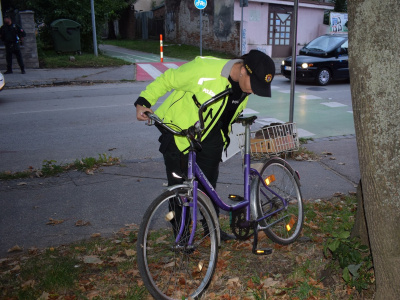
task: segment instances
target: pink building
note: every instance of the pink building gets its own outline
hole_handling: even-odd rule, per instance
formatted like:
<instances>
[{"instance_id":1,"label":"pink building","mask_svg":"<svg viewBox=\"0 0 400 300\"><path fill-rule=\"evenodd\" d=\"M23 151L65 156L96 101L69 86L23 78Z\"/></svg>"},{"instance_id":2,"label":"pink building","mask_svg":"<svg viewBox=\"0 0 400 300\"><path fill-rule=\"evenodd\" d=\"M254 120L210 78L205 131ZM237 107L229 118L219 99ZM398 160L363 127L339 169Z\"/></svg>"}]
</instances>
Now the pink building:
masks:
<instances>
[{"instance_id":1,"label":"pink building","mask_svg":"<svg viewBox=\"0 0 400 300\"><path fill-rule=\"evenodd\" d=\"M203 48L227 52L237 56L252 49L258 49L273 57L285 57L291 54L294 30L293 22L294 0L248 0L248 6L243 8L243 23L241 28L242 12L239 0L229 0L207 1L207 7L201 11L194 6L194 1L165 0L166 13L165 20L166 39L179 43L199 45L200 13L202 13L202 32ZM297 48L299 48L316 37L329 31L329 25L323 25L324 12L333 9L333 4L317 1L299 0L298 13Z\"/></svg>"}]
</instances>

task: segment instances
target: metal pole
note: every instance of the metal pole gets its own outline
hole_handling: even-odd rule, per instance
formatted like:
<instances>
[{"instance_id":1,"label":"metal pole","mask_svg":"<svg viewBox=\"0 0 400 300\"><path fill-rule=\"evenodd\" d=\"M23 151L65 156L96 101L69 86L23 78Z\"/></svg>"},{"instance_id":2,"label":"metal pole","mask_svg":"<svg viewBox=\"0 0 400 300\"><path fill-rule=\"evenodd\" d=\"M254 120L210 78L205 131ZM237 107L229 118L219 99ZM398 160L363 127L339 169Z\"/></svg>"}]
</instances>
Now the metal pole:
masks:
<instances>
[{"instance_id":1,"label":"metal pole","mask_svg":"<svg viewBox=\"0 0 400 300\"><path fill-rule=\"evenodd\" d=\"M200 27L200 56L202 56L202 11L203 10L199 9L200 15L200 25L199 23Z\"/></svg>"},{"instance_id":2,"label":"metal pole","mask_svg":"<svg viewBox=\"0 0 400 300\"><path fill-rule=\"evenodd\" d=\"M291 75L291 79L290 100L289 122L293 122L294 116L294 98L295 92L296 70L296 58L297 50L296 52L297 38L297 28L298 6L298 0L295 0L294 4L294 8L293 19L292 21L294 25L293 30L294 32L292 44L292 58Z\"/></svg>"},{"instance_id":3,"label":"metal pole","mask_svg":"<svg viewBox=\"0 0 400 300\"><path fill-rule=\"evenodd\" d=\"M243 6L242 4L241 11L241 15L240 32L240 45L241 55L244 55L243 50L243 39L242 41L243 37Z\"/></svg>"},{"instance_id":4,"label":"metal pole","mask_svg":"<svg viewBox=\"0 0 400 300\"><path fill-rule=\"evenodd\" d=\"M96 27L95 19L94 6L94 0L91 0L91 14L92 20L93 36L93 40L94 54L97 58L98 54L97 42Z\"/></svg>"}]
</instances>

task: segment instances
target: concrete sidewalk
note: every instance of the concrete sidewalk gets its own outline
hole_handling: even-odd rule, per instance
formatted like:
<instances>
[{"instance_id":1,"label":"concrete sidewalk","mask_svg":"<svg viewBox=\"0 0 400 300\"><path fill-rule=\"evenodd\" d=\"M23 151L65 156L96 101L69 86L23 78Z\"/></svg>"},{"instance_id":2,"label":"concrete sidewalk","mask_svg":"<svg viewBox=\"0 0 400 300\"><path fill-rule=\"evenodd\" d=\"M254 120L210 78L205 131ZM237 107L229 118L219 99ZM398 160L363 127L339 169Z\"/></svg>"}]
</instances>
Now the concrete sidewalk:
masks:
<instances>
[{"instance_id":1,"label":"concrete sidewalk","mask_svg":"<svg viewBox=\"0 0 400 300\"><path fill-rule=\"evenodd\" d=\"M18 69L12 74L4 75L5 79L5 88L22 88L46 86L62 85L85 84L110 83L132 81L136 80L136 75L135 64L130 65L126 65L118 67L90 68L79 68L73 69L69 68L57 69L27 69L25 74L21 74Z\"/></svg>"},{"instance_id":2,"label":"concrete sidewalk","mask_svg":"<svg viewBox=\"0 0 400 300\"><path fill-rule=\"evenodd\" d=\"M165 188L166 179L163 160L161 158L151 160L123 161L121 166L104 167L102 172L97 172L93 175L87 175L82 172L69 172L56 177L0 181L0 253L0 257L8 256L7 250L16 245L26 250L32 247L50 247L90 238L93 233L99 233L104 237L110 236L127 224L139 224L146 208ZM319 140L306 145L307 148L320 156L320 160L310 161L301 161L289 160L290 164L300 173L302 194L305 201L310 200L331 198L335 193L347 194L356 190L356 185L360 179L355 137L345 137ZM238 154L221 165L217 190L226 200L229 193L243 195L243 179L241 155ZM75 223L80 220L90 222L90 226L76 226ZM57 225L45 225L51 219L64 221Z\"/></svg>"}]
</instances>

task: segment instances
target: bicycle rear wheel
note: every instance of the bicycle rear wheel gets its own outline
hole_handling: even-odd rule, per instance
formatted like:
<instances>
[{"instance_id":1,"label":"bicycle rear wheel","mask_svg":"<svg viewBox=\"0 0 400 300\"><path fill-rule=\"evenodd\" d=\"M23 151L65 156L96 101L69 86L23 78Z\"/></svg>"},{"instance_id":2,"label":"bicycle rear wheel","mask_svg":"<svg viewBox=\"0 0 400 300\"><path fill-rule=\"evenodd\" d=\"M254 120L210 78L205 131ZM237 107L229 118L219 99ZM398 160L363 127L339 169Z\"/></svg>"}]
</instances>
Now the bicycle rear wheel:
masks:
<instances>
[{"instance_id":1,"label":"bicycle rear wheel","mask_svg":"<svg viewBox=\"0 0 400 300\"><path fill-rule=\"evenodd\" d=\"M275 157L266 161L261 170L260 174L262 179L256 177L253 182L252 191L257 219L272 213L274 214L259 223L263 227L267 227L264 231L267 236L274 242L283 245L287 245L295 241L300 234L303 225L304 219L303 205L298 176L287 162L279 158ZM273 191L288 202L286 208L283 201L273 193L265 188L263 182Z\"/></svg>"},{"instance_id":2,"label":"bicycle rear wheel","mask_svg":"<svg viewBox=\"0 0 400 300\"><path fill-rule=\"evenodd\" d=\"M137 261L140 273L145 285L155 299L194 299L200 296L210 283L216 267L218 256L218 235L216 230L219 226L214 209L210 200L199 191L198 202L197 200L198 211L194 212L193 207L186 204L181 205L188 200L188 189L177 190L165 192L155 199L146 212L139 230L137 245ZM197 213L197 225L193 247L188 246L188 240L193 227L194 213ZM175 240L183 219L185 219L184 231L178 245ZM186 218L182 217L182 206L188 208Z\"/></svg>"}]
</instances>

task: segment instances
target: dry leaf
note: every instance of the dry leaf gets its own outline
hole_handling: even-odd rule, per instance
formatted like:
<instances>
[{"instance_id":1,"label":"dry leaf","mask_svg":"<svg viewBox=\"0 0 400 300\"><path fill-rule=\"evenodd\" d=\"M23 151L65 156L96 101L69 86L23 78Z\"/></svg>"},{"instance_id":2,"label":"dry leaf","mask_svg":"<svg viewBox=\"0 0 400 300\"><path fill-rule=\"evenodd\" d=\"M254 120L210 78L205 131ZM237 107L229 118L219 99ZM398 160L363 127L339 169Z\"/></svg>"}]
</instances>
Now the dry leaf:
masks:
<instances>
[{"instance_id":1,"label":"dry leaf","mask_svg":"<svg viewBox=\"0 0 400 300\"><path fill-rule=\"evenodd\" d=\"M64 222L66 220L60 219L62 220L58 220L51 218L49 218L49 222L46 223L46 225L52 225L52 226L60 224Z\"/></svg>"},{"instance_id":2,"label":"dry leaf","mask_svg":"<svg viewBox=\"0 0 400 300\"><path fill-rule=\"evenodd\" d=\"M239 287L241 286L240 279L239 277L234 277L236 278L229 279L227 282L227 286L230 288Z\"/></svg>"},{"instance_id":3,"label":"dry leaf","mask_svg":"<svg viewBox=\"0 0 400 300\"><path fill-rule=\"evenodd\" d=\"M25 182L21 182L16 185L18 186L23 186L28 184Z\"/></svg>"},{"instance_id":4,"label":"dry leaf","mask_svg":"<svg viewBox=\"0 0 400 300\"><path fill-rule=\"evenodd\" d=\"M101 234L99 233L94 233L90 236L93 238L96 238L101 236Z\"/></svg>"},{"instance_id":5,"label":"dry leaf","mask_svg":"<svg viewBox=\"0 0 400 300\"><path fill-rule=\"evenodd\" d=\"M23 251L23 249L17 245L14 246L8 250L8 253L15 252Z\"/></svg>"},{"instance_id":6,"label":"dry leaf","mask_svg":"<svg viewBox=\"0 0 400 300\"><path fill-rule=\"evenodd\" d=\"M33 288L35 284L35 281L33 280L29 280L21 284L22 289L28 288L29 287Z\"/></svg>"},{"instance_id":7,"label":"dry leaf","mask_svg":"<svg viewBox=\"0 0 400 300\"><path fill-rule=\"evenodd\" d=\"M92 224L90 222L86 222L82 220L78 220L75 224L75 226L88 226Z\"/></svg>"},{"instance_id":8,"label":"dry leaf","mask_svg":"<svg viewBox=\"0 0 400 300\"><path fill-rule=\"evenodd\" d=\"M45 292L41 293L43 294L36 300L48 300L50 295L49 293Z\"/></svg>"},{"instance_id":9,"label":"dry leaf","mask_svg":"<svg viewBox=\"0 0 400 300\"><path fill-rule=\"evenodd\" d=\"M132 249L126 249L125 252L126 256L131 257L129 256L134 256L136 255L136 251Z\"/></svg>"},{"instance_id":10,"label":"dry leaf","mask_svg":"<svg viewBox=\"0 0 400 300\"><path fill-rule=\"evenodd\" d=\"M84 256L83 258L83 262L89 264L102 264L103 262L98 256L90 255L88 256Z\"/></svg>"}]
</instances>

